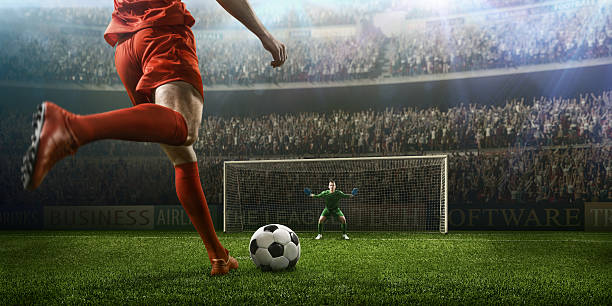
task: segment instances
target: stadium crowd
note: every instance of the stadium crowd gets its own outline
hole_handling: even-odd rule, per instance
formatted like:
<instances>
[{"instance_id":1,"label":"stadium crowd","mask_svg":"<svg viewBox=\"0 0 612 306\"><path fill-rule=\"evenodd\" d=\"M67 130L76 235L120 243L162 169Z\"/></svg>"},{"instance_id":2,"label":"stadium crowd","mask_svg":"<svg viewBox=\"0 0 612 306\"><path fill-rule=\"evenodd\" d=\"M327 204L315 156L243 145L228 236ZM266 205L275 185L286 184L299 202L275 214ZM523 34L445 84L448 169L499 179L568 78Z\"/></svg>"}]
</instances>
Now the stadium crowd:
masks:
<instances>
[{"instance_id":1,"label":"stadium crowd","mask_svg":"<svg viewBox=\"0 0 612 306\"><path fill-rule=\"evenodd\" d=\"M265 23L268 28L291 28L356 24L360 17L379 9L376 4L383 1L374 0L355 3L354 1L339 2L332 5L322 3L310 5L304 9L304 1L288 3L260 3L254 6L258 16ZM43 23L61 26L68 25L87 26L93 28L99 28L106 27L110 20L112 12L112 6L103 7L30 7L18 10L4 10L12 14L11 18L18 20L33 20L38 23ZM195 3L187 3L187 7L197 22L193 27L194 30L216 30L237 29L241 27L225 10L214 1L208 2L199 1Z\"/></svg>"},{"instance_id":2,"label":"stadium crowd","mask_svg":"<svg viewBox=\"0 0 612 306\"><path fill-rule=\"evenodd\" d=\"M449 203L485 204L518 203L569 203L577 201L612 201L612 148L609 143L604 145L531 149L501 149L490 151L454 152L449 157ZM19 156L3 157L1 162L3 169L1 178L3 189L0 199L1 204L42 203L49 205L64 205L68 203L86 203L90 205L109 205L142 204L179 205L174 189L172 165L163 156L151 157L133 156L109 158L94 157L81 154L74 158L69 158L57 165L37 192L28 194L22 190L19 179ZM203 189L210 204L221 204L223 197L223 158L200 158L199 166ZM288 155L282 158L296 158Z\"/></svg>"},{"instance_id":3,"label":"stadium crowd","mask_svg":"<svg viewBox=\"0 0 612 306\"><path fill-rule=\"evenodd\" d=\"M374 78L389 74L397 77L512 67L608 57L612 56L612 5L601 6L587 5L565 10L539 10L532 13L501 18L497 13L472 18L462 17L451 21L435 20L397 36L385 36L369 22L360 24L356 35L347 37L317 38L290 37L284 40L290 51L290 59L279 69L270 69L268 55L260 47L256 40L235 40L213 35L196 40L204 86L225 85L251 85L256 83L321 82ZM0 30L0 80L35 82L58 82L100 85L121 85L114 68L113 50L102 38L102 29L87 27L87 22L107 24L104 18L95 17L97 9L84 9L81 15L75 8L58 8L57 15L34 10L27 15L49 21L49 26L26 28L22 31ZM361 9L374 10L373 5L355 6L355 10L339 11L342 16L319 14L320 18L338 21L320 21L324 25L341 24L363 16ZM508 1L486 1L499 7L534 3L539 1ZM55 26L54 19L64 15L71 15L67 20L83 27ZM278 20L278 27L290 27L292 22ZM325 5L309 7L313 12L324 11ZM217 24L214 18L199 18ZM475 6L484 1L474 0ZM385 60L391 61L386 67Z\"/></svg>"},{"instance_id":4,"label":"stadium crowd","mask_svg":"<svg viewBox=\"0 0 612 306\"><path fill-rule=\"evenodd\" d=\"M370 33L372 34L356 37L348 37L331 40L326 39L292 40L286 43L291 46L292 59L279 69L274 69L267 65L267 55L258 41L220 41L214 44L203 43L198 45L198 54L201 59L200 68L203 73L203 81L205 85L232 85L236 84L247 85L258 83L307 82L337 81L370 78L376 77L380 72L377 63L382 55L379 46L385 39L380 33ZM207 59L212 58L220 59L212 61Z\"/></svg>"},{"instance_id":5,"label":"stadium crowd","mask_svg":"<svg viewBox=\"0 0 612 306\"><path fill-rule=\"evenodd\" d=\"M196 150L205 156L236 156L241 157L261 155L315 155L347 153L355 155L373 153L386 155L408 152L503 148L519 144L525 146L548 146L599 143L612 141L612 92L606 91L599 95L593 93L581 95L576 98L540 98L528 103L523 99L514 99L501 106L489 106L476 104L462 105L443 111L435 108L423 109L406 108L402 109L391 108L381 112L365 111L354 113L339 111L328 113L272 114L259 117L224 117L210 116L204 119L198 140L195 145Z\"/></svg>"},{"instance_id":6,"label":"stadium crowd","mask_svg":"<svg viewBox=\"0 0 612 306\"><path fill-rule=\"evenodd\" d=\"M390 49L394 51L391 61L392 76L402 76L444 73L485 69L504 68L606 57L612 56L612 6L608 5L599 10L592 7L587 7L569 11L549 12L500 20L486 20L478 22L459 22L455 25L444 23L431 23L425 29L406 32L390 39Z\"/></svg>"},{"instance_id":7,"label":"stadium crowd","mask_svg":"<svg viewBox=\"0 0 612 306\"><path fill-rule=\"evenodd\" d=\"M306 41L294 40L290 42L295 58L279 69L273 69L266 64L268 55L261 49L256 40L242 41L231 41L219 40L214 43L207 41L199 41L197 47L204 85L251 85L255 83L270 83L308 81L336 81L369 78L375 77L379 72L376 65L381 55L379 45L384 38L380 34L373 33L367 36L353 37L333 40L321 39L314 39ZM99 85L121 85L115 69L113 48L108 45L99 36L71 35L59 35L55 33L26 32L20 33L0 31L0 43L7 47L0 50L0 80L31 82L51 82ZM214 58L219 60L208 60Z\"/></svg>"},{"instance_id":8,"label":"stadium crowd","mask_svg":"<svg viewBox=\"0 0 612 306\"><path fill-rule=\"evenodd\" d=\"M331 4L327 1L305 0L288 2L252 1L253 6L261 20L270 28L288 28L311 27L356 24L365 16L384 11L403 11L408 19L417 18L436 17L446 15L461 14L492 9L498 9L539 3L547 0L472 0L459 2L446 0L433 2L428 0L405 1L395 0L335 1ZM84 6L74 7L28 7L17 10L4 9L11 18L20 20L27 19L46 24L87 26L96 27L107 27L112 11L112 5L91 7ZM207 30L240 28L239 24L235 21L216 2L184 1L196 21L194 28Z\"/></svg>"},{"instance_id":9,"label":"stadium crowd","mask_svg":"<svg viewBox=\"0 0 612 306\"><path fill-rule=\"evenodd\" d=\"M114 64L114 50L109 45L105 45L100 35L68 35L58 30L50 29L46 32L10 32L0 31L0 76L0 80L31 82L39 85L46 82L55 83L70 83L104 85L120 84Z\"/></svg>"},{"instance_id":10,"label":"stadium crowd","mask_svg":"<svg viewBox=\"0 0 612 306\"><path fill-rule=\"evenodd\" d=\"M378 111L281 114L246 117L209 116L204 119L198 140L195 145L204 189L211 204L222 201L222 161L255 158L289 158L421 154L435 151L449 152L449 203L546 202L600 200L612 200L612 111L611 91L598 94L590 93L574 98L539 98L529 103L523 99L512 99L502 106L462 105L443 111L433 108ZM29 116L8 113L1 122L0 146L2 151L0 180L5 189L0 197L3 203L35 203L61 204L77 202L100 204L148 203L153 204L178 204L173 187L173 169L157 145L109 141L98 142L81 148L77 156L61 162L51 173L39 192L23 193L19 180L20 159L28 144ZM134 182L139 182L139 188L130 188Z\"/></svg>"},{"instance_id":11,"label":"stadium crowd","mask_svg":"<svg viewBox=\"0 0 612 306\"><path fill-rule=\"evenodd\" d=\"M470 0L462 1L444 0L440 1L420 0L413 1L391 0L389 4L389 10L394 11L401 11L406 13L406 19L440 17L452 15L472 13L487 10L496 10L513 7L530 5L548 1L546 0Z\"/></svg>"},{"instance_id":12,"label":"stadium crowd","mask_svg":"<svg viewBox=\"0 0 612 306\"><path fill-rule=\"evenodd\" d=\"M465 203L469 204L482 203L492 204L499 203L572 203L578 201L612 201L612 147L608 144L604 146L591 146L575 148L569 147L561 147L542 150L510 149L484 153L453 153L449 159L449 198L450 203Z\"/></svg>"}]
</instances>

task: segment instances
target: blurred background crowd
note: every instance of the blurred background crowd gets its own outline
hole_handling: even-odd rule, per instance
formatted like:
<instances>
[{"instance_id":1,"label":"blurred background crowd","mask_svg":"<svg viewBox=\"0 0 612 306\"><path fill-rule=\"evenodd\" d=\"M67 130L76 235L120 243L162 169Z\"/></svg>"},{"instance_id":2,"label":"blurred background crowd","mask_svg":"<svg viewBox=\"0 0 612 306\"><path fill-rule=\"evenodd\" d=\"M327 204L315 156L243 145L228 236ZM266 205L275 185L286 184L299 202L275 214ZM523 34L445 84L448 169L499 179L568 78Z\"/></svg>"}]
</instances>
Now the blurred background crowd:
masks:
<instances>
[{"instance_id":1,"label":"blurred background crowd","mask_svg":"<svg viewBox=\"0 0 612 306\"><path fill-rule=\"evenodd\" d=\"M432 107L390 107L380 110L268 113L263 115L230 116L218 115L204 117L195 147L204 189L210 203L222 203L222 161L248 159L410 155L436 153L449 154L449 203L544 203L612 200L612 93L606 89L598 92L584 92L576 96L525 98L458 104L447 109ZM194 26L200 67L205 87L220 85L241 86L303 82L339 82L388 78L405 78L458 72L503 69L507 71L534 65L558 65L612 59L612 2L604 0L553 1L537 0L400 1L396 0L332 1L311 0L286 3L252 0L252 4L264 23L274 31L287 34L283 41L288 47L289 59L281 69L269 68L269 56L256 39L231 39L229 35L242 27L214 2L184 1L198 22ZM82 147L75 158L68 158L55 167L37 193L23 193L19 177L20 159L30 142L30 116L1 109L3 118L0 122L0 182L4 188L0 196L0 203L93 204L178 204L173 185L174 170L156 144L103 141ZM101 35L109 21L112 7L77 7L0 9L0 83L68 85L121 86L114 65L114 49L105 43ZM396 33L377 26L377 16L392 16L397 12L408 26ZM315 31L328 34L316 36Z\"/></svg>"},{"instance_id":2,"label":"blurred background crowd","mask_svg":"<svg viewBox=\"0 0 612 306\"><path fill-rule=\"evenodd\" d=\"M359 1L337 0L332 3L321 0L295 1L290 3L260 0L250 1L260 19L270 28L291 28L324 26L348 24L355 24L364 16L379 12L390 11L402 11L408 19L416 18L439 17L447 15L471 13L480 11L522 6L541 3L549 0L468 0L459 2L450 0L431 1L427 0L415 0L408 2L400 0L363 0ZM48 24L70 24L84 26L95 26L104 27L108 24L112 10L112 5L100 7L101 3L96 6L68 7L29 7L15 11L13 18L25 17L34 18ZM242 27L215 2L205 1L183 0L196 20L195 29L216 29L239 28Z\"/></svg>"},{"instance_id":3,"label":"blurred background crowd","mask_svg":"<svg viewBox=\"0 0 612 306\"><path fill-rule=\"evenodd\" d=\"M550 12L505 19L501 21L491 20L479 24L463 23L452 25L441 23L431 23L425 30L405 32L391 39L389 47L393 50L392 65L394 75L402 75L431 74L486 69L503 68L572 61L612 56L612 19L609 5L595 12L590 8L582 8L570 11Z\"/></svg>"},{"instance_id":4,"label":"blurred background crowd","mask_svg":"<svg viewBox=\"0 0 612 306\"><path fill-rule=\"evenodd\" d=\"M410 76L503 68L513 68L531 65L580 61L612 57L612 2L587 0L573 8L555 9L554 2L549 6L536 6L544 1L535 0L499 1L474 0L472 5L456 5L450 0L442 11L435 5L420 0L421 5L406 6L404 1L378 1L356 2L340 1L333 6L317 1L259 7L261 18L271 29L287 29L290 35L282 40L288 47L290 58L281 69L271 69L267 54L256 39L228 39L229 33L242 26L217 5L193 5L192 12L198 22L194 27L201 72L205 86L268 84L291 82L326 82ZM121 85L114 68L114 50L101 37L110 18L111 8L86 8L31 8L15 12L7 9L0 10L0 15L5 16L0 36L0 81L63 82L97 85ZM425 21L396 33L384 33L372 23L377 13L394 10L403 12L403 19L419 18ZM332 29L339 26L349 26L357 29L346 34L322 37L310 36L314 29ZM458 17L447 19L436 17L441 13ZM513 7L521 7L517 14Z\"/></svg>"},{"instance_id":5,"label":"blurred background crowd","mask_svg":"<svg viewBox=\"0 0 612 306\"><path fill-rule=\"evenodd\" d=\"M210 116L204 119L198 141L194 147L205 156L234 156L324 154L357 154L372 153L387 155L408 152L503 148L519 144L523 146L552 146L600 143L612 141L612 93L607 91L597 95L593 93L581 95L575 98L540 98L528 102L523 98L510 100L501 106L471 104L452 107L445 111L434 108L419 109L413 108L389 109L379 112L370 110L352 113L340 110L327 113L271 114L258 117L226 117Z\"/></svg>"},{"instance_id":6,"label":"blurred background crowd","mask_svg":"<svg viewBox=\"0 0 612 306\"><path fill-rule=\"evenodd\" d=\"M449 203L466 203L540 202L612 200L612 109L611 92L587 93L575 98L543 98L528 102L523 99L512 99L503 106L463 105L443 111L433 108L354 112L336 111L328 113L293 113L237 117L205 116L195 147L198 156L204 189L211 203L221 203L223 161L228 160L327 157L408 155L444 152L449 154ZM12 114L3 122L0 144L3 150L1 183L11 191L2 195L2 202L39 202L57 204L78 202L98 204L153 203L178 204L173 188L173 168L155 144L103 141L83 147L74 158L69 158L54 169L38 193L24 193L19 186L19 160L29 144L30 120L26 115ZM139 188L131 188L136 181Z\"/></svg>"}]
</instances>

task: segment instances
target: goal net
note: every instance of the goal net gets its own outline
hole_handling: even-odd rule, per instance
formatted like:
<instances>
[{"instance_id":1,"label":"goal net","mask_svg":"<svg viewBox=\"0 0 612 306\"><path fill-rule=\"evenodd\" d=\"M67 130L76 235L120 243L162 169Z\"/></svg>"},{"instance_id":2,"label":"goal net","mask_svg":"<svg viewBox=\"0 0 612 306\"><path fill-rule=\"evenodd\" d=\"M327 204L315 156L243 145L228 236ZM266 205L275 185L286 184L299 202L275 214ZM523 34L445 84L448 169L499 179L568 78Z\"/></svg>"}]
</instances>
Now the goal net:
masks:
<instances>
[{"instance_id":1,"label":"goal net","mask_svg":"<svg viewBox=\"0 0 612 306\"><path fill-rule=\"evenodd\" d=\"M415 231L424 232L433 231L447 233L447 155L418 156L281 160L228 161L224 163L224 232L253 231L266 224L276 223L285 225L296 231L316 231L318 219L325 206L324 200L305 195L304 188L309 188L316 194L328 189L329 179L335 180L337 189L349 195L353 188L358 188L357 196L340 200L339 206L346 218L349 231ZM326 232L341 230L337 220L328 218L325 227Z\"/></svg>"}]
</instances>

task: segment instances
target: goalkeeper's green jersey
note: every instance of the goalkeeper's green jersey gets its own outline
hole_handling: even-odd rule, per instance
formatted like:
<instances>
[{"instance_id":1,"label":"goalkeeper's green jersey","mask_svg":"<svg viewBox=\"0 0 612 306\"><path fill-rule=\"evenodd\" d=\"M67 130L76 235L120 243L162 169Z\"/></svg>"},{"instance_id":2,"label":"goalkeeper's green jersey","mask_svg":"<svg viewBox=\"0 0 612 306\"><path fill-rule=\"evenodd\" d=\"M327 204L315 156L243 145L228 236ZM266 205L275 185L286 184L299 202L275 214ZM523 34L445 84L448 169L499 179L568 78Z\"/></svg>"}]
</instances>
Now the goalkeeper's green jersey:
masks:
<instances>
[{"instance_id":1,"label":"goalkeeper's green jersey","mask_svg":"<svg viewBox=\"0 0 612 306\"><path fill-rule=\"evenodd\" d=\"M341 191L337 190L333 193L329 191L331 190L326 190L322 192L321 193L314 196L316 198L323 198L325 201L326 208L331 211L332 210L338 209L338 204L341 198L348 198L351 196L346 194L345 194Z\"/></svg>"}]
</instances>

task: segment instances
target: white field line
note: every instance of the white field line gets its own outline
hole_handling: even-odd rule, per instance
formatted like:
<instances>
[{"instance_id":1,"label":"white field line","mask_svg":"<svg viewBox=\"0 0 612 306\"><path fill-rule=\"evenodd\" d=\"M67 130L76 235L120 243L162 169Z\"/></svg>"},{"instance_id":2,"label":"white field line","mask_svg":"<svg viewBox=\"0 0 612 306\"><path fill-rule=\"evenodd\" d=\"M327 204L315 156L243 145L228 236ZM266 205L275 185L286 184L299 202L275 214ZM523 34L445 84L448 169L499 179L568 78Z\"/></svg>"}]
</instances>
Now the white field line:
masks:
<instances>
[{"instance_id":1,"label":"white field line","mask_svg":"<svg viewBox=\"0 0 612 306\"><path fill-rule=\"evenodd\" d=\"M472 239L450 238L352 238L352 240L363 241L441 241L464 242L568 242L591 243L612 243L612 240L591 240L569 239ZM126 236L104 235L25 235L12 234L10 235L0 235L0 238L6 237L11 238L80 238L121 238L144 239L200 239L198 235L192 236Z\"/></svg>"}]
</instances>

